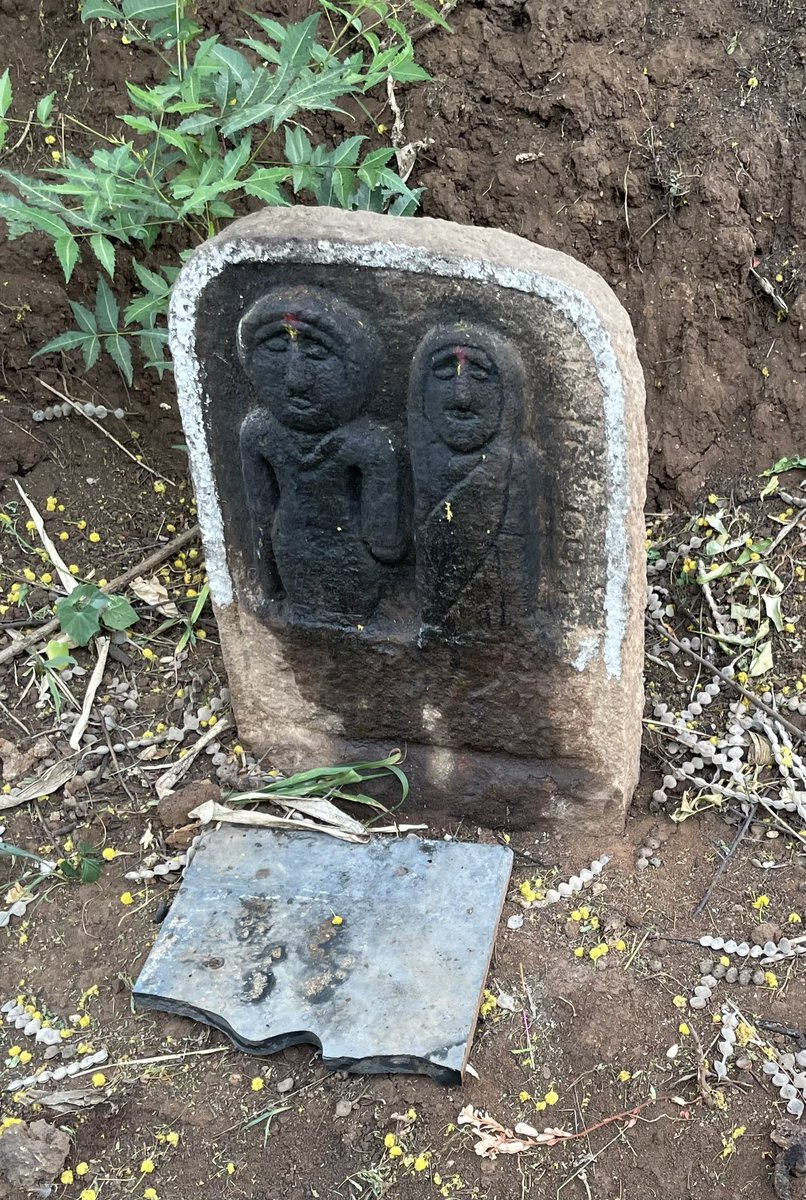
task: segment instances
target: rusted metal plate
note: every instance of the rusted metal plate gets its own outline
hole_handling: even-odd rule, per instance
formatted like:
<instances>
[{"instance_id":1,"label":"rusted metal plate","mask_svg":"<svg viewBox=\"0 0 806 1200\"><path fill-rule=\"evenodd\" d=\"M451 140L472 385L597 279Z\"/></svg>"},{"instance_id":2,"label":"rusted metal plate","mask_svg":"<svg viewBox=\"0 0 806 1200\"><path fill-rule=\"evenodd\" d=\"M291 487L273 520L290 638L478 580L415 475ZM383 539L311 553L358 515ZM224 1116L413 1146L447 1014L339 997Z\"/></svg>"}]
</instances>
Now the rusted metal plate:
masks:
<instances>
[{"instance_id":1,"label":"rusted metal plate","mask_svg":"<svg viewBox=\"0 0 806 1200\"><path fill-rule=\"evenodd\" d=\"M304 1041L320 1045L325 1066L361 1073L419 1072L453 1085L462 1080L512 863L512 851L502 846L379 836L362 845L341 842L322 835L231 827L209 832L203 839L134 988L135 1005L190 1017L220 1028L242 1050L265 1055Z\"/></svg>"}]
</instances>

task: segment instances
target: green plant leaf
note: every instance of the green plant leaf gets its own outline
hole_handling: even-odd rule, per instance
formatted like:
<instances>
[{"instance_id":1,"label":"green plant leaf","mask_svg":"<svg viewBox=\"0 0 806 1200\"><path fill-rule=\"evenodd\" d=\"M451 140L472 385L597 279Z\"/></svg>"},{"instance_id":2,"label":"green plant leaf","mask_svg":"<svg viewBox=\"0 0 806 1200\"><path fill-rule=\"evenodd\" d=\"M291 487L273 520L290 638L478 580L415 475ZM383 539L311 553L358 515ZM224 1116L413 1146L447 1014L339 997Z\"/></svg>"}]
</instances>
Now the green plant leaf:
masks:
<instances>
[{"instance_id":1,"label":"green plant leaf","mask_svg":"<svg viewBox=\"0 0 806 1200\"><path fill-rule=\"evenodd\" d=\"M111 333L117 332L119 315L119 308L116 300L104 277L99 275L97 280L95 313L98 327L102 332Z\"/></svg>"},{"instance_id":2,"label":"green plant leaf","mask_svg":"<svg viewBox=\"0 0 806 1200\"><path fill-rule=\"evenodd\" d=\"M83 853L80 855L79 878L80 884L89 884L97 882L101 874L101 865L100 860L96 857Z\"/></svg>"},{"instance_id":3,"label":"green plant leaf","mask_svg":"<svg viewBox=\"0 0 806 1200\"><path fill-rule=\"evenodd\" d=\"M126 629L137 622L138 615L125 596L114 595L109 597L109 602L102 612L102 621L108 628L118 631Z\"/></svg>"},{"instance_id":4,"label":"green plant leaf","mask_svg":"<svg viewBox=\"0 0 806 1200\"><path fill-rule=\"evenodd\" d=\"M58 335L46 344L34 352L32 359L48 353L64 350L77 348L83 345L85 341L93 336L79 330L70 330Z\"/></svg>"},{"instance_id":5,"label":"green plant leaf","mask_svg":"<svg viewBox=\"0 0 806 1200\"><path fill-rule=\"evenodd\" d=\"M54 639L47 643L45 652L49 667L54 670L60 671L65 669L70 666L75 665L75 660L69 653L67 644L62 639Z\"/></svg>"},{"instance_id":6,"label":"green plant leaf","mask_svg":"<svg viewBox=\"0 0 806 1200\"><path fill-rule=\"evenodd\" d=\"M130 346L124 335L116 334L107 336L105 343L105 347L120 371L129 386L132 384L133 376L132 358Z\"/></svg>"},{"instance_id":7,"label":"green plant leaf","mask_svg":"<svg viewBox=\"0 0 806 1200\"><path fill-rule=\"evenodd\" d=\"M93 19L103 19L113 21L119 21L121 17L120 10L107 0L84 0L80 7L80 11L82 22L86 22Z\"/></svg>"},{"instance_id":8,"label":"green plant leaf","mask_svg":"<svg viewBox=\"0 0 806 1200\"><path fill-rule=\"evenodd\" d=\"M0 117L4 117L7 113L12 101L13 91L8 67L0 77Z\"/></svg>"},{"instance_id":9,"label":"green plant leaf","mask_svg":"<svg viewBox=\"0 0 806 1200\"><path fill-rule=\"evenodd\" d=\"M100 336L95 335L87 337L82 346L82 354L85 366L85 371L89 371L95 364L100 356L101 348Z\"/></svg>"},{"instance_id":10,"label":"green plant leaf","mask_svg":"<svg viewBox=\"0 0 806 1200\"><path fill-rule=\"evenodd\" d=\"M395 81L401 83L406 83L430 81L432 77L426 70L413 61L413 56L409 53L396 59L390 68L389 72Z\"/></svg>"},{"instance_id":11,"label":"green plant leaf","mask_svg":"<svg viewBox=\"0 0 806 1200\"><path fill-rule=\"evenodd\" d=\"M114 278L115 268L115 249L112 243L107 238L100 234L91 235L90 241L91 247L98 260L107 272L110 278Z\"/></svg>"},{"instance_id":12,"label":"green plant leaf","mask_svg":"<svg viewBox=\"0 0 806 1200\"><path fill-rule=\"evenodd\" d=\"M55 607L61 629L76 645L85 646L100 631L100 614L110 599L94 585L85 583L80 585L68 596L57 601Z\"/></svg>"},{"instance_id":13,"label":"green plant leaf","mask_svg":"<svg viewBox=\"0 0 806 1200\"><path fill-rule=\"evenodd\" d=\"M74 316L80 329L87 333L94 334L97 330L97 324L95 316L92 312L79 302L75 301L71 301L70 306Z\"/></svg>"},{"instance_id":14,"label":"green plant leaf","mask_svg":"<svg viewBox=\"0 0 806 1200\"><path fill-rule=\"evenodd\" d=\"M237 51L225 45L217 44L213 51L213 56L225 66L230 76L240 84L251 78L253 70L245 57Z\"/></svg>"},{"instance_id":15,"label":"green plant leaf","mask_svg":"<svg viewBox=\"0 0 806 1200\"><path fill-rule=\"evenodd\" d=\"M129 127L140 133L144 134L158 131L159 127L155 121L151 118L129 114L124 114L119 119Z\"/></svg>"},{"instance_id":16,"label":"green plant leaf","mask_svg":"<svg viewBox=\"0 0 806 1200\"><path fill-rule=\"evenodd\" d=\"M74 268L80 256L77 240L73 234L69 232L57 238L54 242L54 249L64 274L65 282L69 282Z\"/></svg>"},{"instance_id":17,"label":"green plant leaf","mask_svg":"<svg viewBox=\"0 0 806 1200\"><path fill-rule=\"evenodd\" d=\"M123 0L123 11L127 19L131 21L153 21L175 17L177 8L177 0Z\"/></svg>"},{"instance_id":18,"label":"green plant leaf","mask_svg":"<svg viewBox=\"0 0 806 1200\"><path fill-rule=\"evenodd\" d=\"M51 125L50 116L53 108L56 92L51 92L39 100L36 106L36 119L44 126Z\"/></svg>"},{"instance_id":19,"label":"green plant leaf","mask_svg":"<svg viewBox=\"0 0 806 1200\"><path fill-rule=\"evenodd\" d=\"M786 472L795 469L806 468L806 457L801 455L790 457L782 457L770 468L760 473L763 477Z\"/></svg>"}]
</instances>

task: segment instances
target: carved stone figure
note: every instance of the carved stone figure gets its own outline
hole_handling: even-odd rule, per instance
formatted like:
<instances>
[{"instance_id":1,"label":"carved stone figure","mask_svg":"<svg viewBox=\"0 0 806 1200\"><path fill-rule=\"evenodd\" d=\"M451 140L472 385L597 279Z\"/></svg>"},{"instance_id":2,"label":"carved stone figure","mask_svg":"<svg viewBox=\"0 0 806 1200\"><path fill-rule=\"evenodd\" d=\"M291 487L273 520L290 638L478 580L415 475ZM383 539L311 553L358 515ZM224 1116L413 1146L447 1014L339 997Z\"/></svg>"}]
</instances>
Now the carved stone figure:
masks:
<instances>
[{"instance_id":1,"label":"carved stone figure","mask_svg":"<svg viewBox=\"0 0 806 1200\"><path fill-rule=\"evenodd\" d=\"M620 822L639 775L646 557L643 507L647 444L643 413L644 379L628 317L603 279L577 261L502 231L319 207L269 208L239 220L187 260L171 302L171 345L214 609L241 742L287 774L327 762L373 761L404 745L412 803L482 824L529 828L553 824L596 832Z\"/></svg>"},{"instance_id":2,"label":"carved stone figure","mask_svg":"<svg viewBox=\"0 0 806 1200\"><path fill-rule=\"evenodd\" d=\"M415 489L415 533L417 590L423 625L452 638L483 636L521 623L534 607L537 582L539 542L536 529L537 468L534 448L523 433L525 370L517 349L491 330L468 324L438 325L423 338L415 354L411 376L409 404L410 447Z\"/></svg>"},{"instance_id":3,"label":"carved stone figure","mask_svg":"<svg viewBox=\"0 0 806 1200\"><path fill-rule=\"evenodd\" d=\"M365 317L350 305L315 287L279 287L265 294L244 316L238 328L238 351L260 402L242 421L240 432L241 465L252 524L254 550L265 591L271 599L284 599L299 618L357 621L370 617L382 595L385 565L400 559L405 548L400 495L402 475L392 430L366 417L365 409L377 379L381 345Z\"/></svg>"}]
</instances>

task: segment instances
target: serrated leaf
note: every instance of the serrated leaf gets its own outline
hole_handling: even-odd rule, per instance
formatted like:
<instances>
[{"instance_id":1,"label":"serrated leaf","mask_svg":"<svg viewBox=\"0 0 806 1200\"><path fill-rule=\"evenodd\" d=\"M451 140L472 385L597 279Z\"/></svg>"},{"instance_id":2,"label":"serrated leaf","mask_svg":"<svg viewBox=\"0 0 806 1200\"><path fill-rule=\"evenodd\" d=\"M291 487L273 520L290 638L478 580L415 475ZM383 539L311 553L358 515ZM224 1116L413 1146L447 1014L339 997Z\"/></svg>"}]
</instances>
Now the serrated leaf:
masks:
<instances>
[{"instance_id":1,"label":"serrated leaf","mask_svg":"<svg viewBox=\"0 0 806 1200\"><path fill-rule=\"evenodd\" d=\"M113 333L117 331L119 315L119 308L116 300L104 277L99 275L97 280L95 312L98 327L102 332Z\"/></svg>"},{"instance_id":2,"label":"serrated leaf","mask_svg":"<svg viewBox=\"0 0 806 1200\"><path fill-rule=\"evenodd\" d=\"M161 295L169 290L169 285L160 275L133 259L131 264L140 283L148 292Z\"/></svg>"},{"instance_id":3,"label":"serrated leaf","mask_svg":"<svg viewBox=\"0 0 806 1200\"><path fill-rule=\"evenodd\" d=\"M105 347L120 371L129 386L131 386L133 375L131 348L125 337L119 333L106 337Z\"/></svg>"},{"instance_id":4,"label":"serrated leaf","mask_svg":"<svg viewBox=\"0 0 806 1200\"><path fill-rule=\"evenodd\" d=\"M212 52L214 58L223 63L231 77L241 84L252 77L252 68L244 56L237 51L225 45L217 44Z\"/></svg>"},{"instance_id":5,"label":"serrated leaf","mask_svg":"<svg viewBox=\"0 0 806 1200\"><path fill-rule=\"evenodd\" d=\"M8 111L12 101L13 92L10 77L9 69L7 67L0 78L0 117L4 117Z\"/></svg>"},{"instance_id":6,"label":"serrated leaf","mask_svg":"<svg viewBox=\"0 0 806 1200\"><path fill-rule=\"evenodd\" d=\"M365 135L354 135L341 142L334 147L329 156L329 165L335 168L356 165L361 146L366 139Z\"/></svg>"},{"instance_id":7,"label":"serrated leaf","mask_svg":"<svg viewBox=\"0 0 806 1200\"><path fill-rule=\"evenodd\" d=\"M759 648L754 656L749 668L749 675L752 677L757 677L765 674L773 669L773 658L771 642L767 641Z\"/></svg>"},{"instance_id":8,"label":"serrated leaf","mask_svg":"<svg viewBox=\"0 0 806 1200\"><path fill-rule=\"evenodd\" d=\"M287 180L289 173L286 168L259 168L249 178L242 183L242 188L245 193L262 201L268 205L283 206L288 206L290 202L280 189L280 185Z\"/></svg>"},{"instance_id":9,"label":"serrated leaf","mask_svg":"<svg viewBox=\"0 0 806 1200\"><path fill-rule=\"evenodd\" d=\"M82 354L85 366L85 371L89 371L96 363L100 355L101 349L101 343L100 338L96 335L87 338L82 347Z\"/></svg>"},{"instance_id":10,"label":"serrated leaf","mask_svg":"<svg viewBox=\"0 0 806 1200\"><path fill-rule=\"evenodd\" d=\"M70 301L70 306L79 328L88 333L95 333L97 329L96 318L92 312L79 302L75 301Z\"/></svg>"},{"instance_id":11,"label":"serrated leaf","mask_svg":"<svg viewBox=\"0 0 806 1200\"><path fill-rule=\"evenodd\" d=\"M415 12L424 17L429 21L446 30L451 28L441 13L425 0L411 0L411 6Z\"/></svg>"},{"instance_id":12,"label":"serrated leaf","mask_svg":"<svg viewBox=\"0 0 806 1200\"><path fill-rule=\"evenodd\" d=\"M130 96L135 105L147 111L162 111L165 102L165 98L158 95L154 95L152 91L127 82L126 86Z\"/></svg>"},{"instance_id":13,"label":"serrated leaf","mask_svg":"<svg viewBox=\"0 0 806 1200\"><path fill-rule=\"evenodd\" d=\"M93 335L77 330L71 330L61 333L33 353L32 359L47 353L77 348Z\"/></svg>"},{"instance_id":14,"label":"serrated leaf","mask_svg":"<svg viewBox=\"0 0 806 1200\"><path fill-rule=\"evenodd\" d=\"M196 134L208 131L219 124L220 119L217 114L209 112L201 112L190 116L183 120L178 127L179 131L190 134ZM204 106L209 109L211 106Z\"/></svg>"},{"instance_id":15,"label":"serrated leaf","mask_svg":"<svg viewBox=\"0 0 806 1200\"><path fill-rule=\"evenodd\" d=\"M36 119L43 125L47 125L51 122L49 120L53 107L56 93L52 92L38 100L36 108Z\"/></svg>"},{"instance_id":16,"label":"serrated leaf","mask_svg":"<svg viewBox=\"0 0 806 1200\"><path fill-rule=\"evenodd\" d=\"M69 231L55 240L54 249L64 274L65 282L69 282L73 270L80 256L77 240Z\"/></svg>"},{"instance_id":17,"label":"serrated leaf","mask_svg":"<svg viewBox=\"0 0 806 1200\"><path fill-rule=\"evenodd\" d=\"M288 162L294 166L309 163L313 152L313 146L300 125L286 127L284 152Z\"/></svg>"},{"instance_id":18,"label":"serrated leaf","mask_svg":"<svg viewBox=\"0 0 806 1200\"><path fill-rule=\"evenodd\" d=\"M108 628L118 631L126 629L137 622L139 616L126 598L120 595L109 596L109 602L102 612L102 621Z\"/></svg>"},{"instance_id":19,"label":"serrated leaf","mask_svg":"<svg viewBox=\"0 0 806 1200\"><path fill-rule=\"evenodd\" d=\"M406 83L430 81L432 77L428 72L414 61L409 51L397 58L390 66L389 73L396 82Z\"/></svg>"},{"instance_id":20,"label":"serrated leaf","mask_svg":"<svg viewBox=\"0 0 806 1200\"><path fill-rule=\"evenodd\" d=\"M2 194L0 198L0 218L6 221L8 228L9 241L32 231L35 227L29 216L30 210L18 197L10 194Z\"/></svg>"},{"instance_id":21,"label":"serrated leaf","mask_svg":"<svg viewBox=\"0 0 806 1200\"><path fill-rule=\"evenodd\" d=\"M143 134L156 131L160 128L155 121L149 117L125 114L120 117L121 121L138 132Z\"/></svg>"},{"instance_id":22,"label":"serrated leaf","mask_svg":"<svg viewBox=\"0 0 806 1200\"><path fill-rule=\"evenodd\" d=\"M124 322L126 326L134 324L143 324L148 318L152 319L157 315L167 314L168 296L167 292L164 298L153 294L137 297L129 303L124 313Z\"/></svg>"},{"instance_id":23,"label":"serrated leaf","mask_svg":"<svg viewBox=\"0 0 806 1200\"><path fill-rule=\"evenodd\" d=\"M100 234L96 234L90 237L91 247L98 260L107 272L110 278L114 278L115 268L115 249L109 239Z\"/></svg>"},{"instance_id":24,"label":"serrated leaf","mask_svg":"<svg viewBox=\"0 0 806 1200\"><path fill-rule=\"evenodd\" d=\"M239 38L239 42L251 49L265 61L275 64L279 64L279 52L273 47L265 43L253 38Z\"/></svg>"}]
</instances>

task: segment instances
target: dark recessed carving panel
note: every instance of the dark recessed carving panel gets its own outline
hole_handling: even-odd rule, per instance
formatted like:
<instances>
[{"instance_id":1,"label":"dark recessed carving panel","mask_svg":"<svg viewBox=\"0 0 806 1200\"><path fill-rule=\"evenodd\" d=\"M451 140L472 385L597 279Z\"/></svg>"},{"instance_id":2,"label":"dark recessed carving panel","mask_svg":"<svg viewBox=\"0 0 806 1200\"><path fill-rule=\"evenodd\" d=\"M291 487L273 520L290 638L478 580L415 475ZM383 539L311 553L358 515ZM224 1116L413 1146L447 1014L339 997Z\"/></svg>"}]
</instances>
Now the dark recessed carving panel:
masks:
<instances>
[{"instance_id":1,"label":"dark recessed carving panel","mask_svg":"<svg viewBox=\"0 0 806 1200\"><path fill-rule=\"evenodd\" d=\"M352 669L367 654L440 643L458 649L483 641L518 640L535 649L560 644L568 629L601 622L605 579L604 556L584 549L603 544L606 498L600 485L592 493L588 481L604 473L602 396L591 357L582 337L543 300L479 283L355 268L249 263L229 268L207 288L202 298L197 347L206 377L208 433L239 603L253 610L297 647L296 630L338 630L360 642L347 653Z\"/></svg>"}]
</instances>

